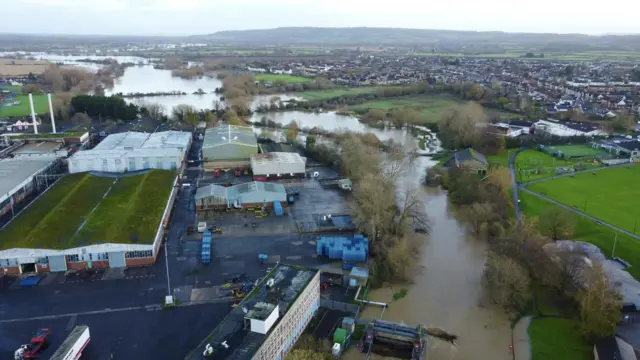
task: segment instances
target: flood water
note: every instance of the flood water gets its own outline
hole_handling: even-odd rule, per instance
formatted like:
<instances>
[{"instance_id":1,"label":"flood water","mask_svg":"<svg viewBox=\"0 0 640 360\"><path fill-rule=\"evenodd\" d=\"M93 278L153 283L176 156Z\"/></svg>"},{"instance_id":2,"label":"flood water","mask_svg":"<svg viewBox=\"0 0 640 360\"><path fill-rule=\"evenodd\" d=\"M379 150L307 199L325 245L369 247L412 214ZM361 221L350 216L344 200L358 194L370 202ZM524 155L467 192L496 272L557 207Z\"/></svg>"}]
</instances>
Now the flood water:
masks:
<instances>
[{"instance_id":1,"label":"flood water","mask_svg":"<svg viewBox=\"0 0 640 360\"><path fill-rule=\"evenodd\" d=\"M430 219L431 231L430 236L424 236L424 244L420 256L419 266L412 284L376 290L370 293L371 300L390 303L389 308L383 313L383 319L415 325L419 323L429 327L438 327L459 336L457 349L432 339L428 352L429 360L505 360L512 359L509 349L511 334L508 320L504 314L483 298L481 279L485 258L486 243L465 236L464 229L451 212L446 193L437 189L427 189L419 184L426 168L436 163L426 157L419 157L402 179L400 187L418 188L426 211ZM222 85L218 79L205 77L200 79L188 80L172 77L169 70L157 70L148 65L127 68L124 75L118 79L111 93L183 91L190 95L154 97L131 100L137 102L151 101L163 105L168 112L177 104L187 104L202 108L213 108L212 103L219 97L209 92ZM391 138L407 146L415 146L417 141L408 131L393 129L370 129L354 117L337 115L333 113L311 113L292 111L256 115L251 121L258 121L263 117L281 124L287 124L294 120L302 127L311 128L315 126L334 131L342 129L361 132L370 131L383 140ZM381 313L379 308L369 307L363 312L363 317L379 317ZM96 64L77 63L77 59L66 57L49 59L79 64L94 69ZM392 301L392 294L404 287L408 290L407 296L397 301ZM351 349L346 359L362 359L362 355ZM256 97L254 104L268 102L270 97ZM192 95L198 89L205 91L206 95ZM120 61L137 62L141 59L118 59Z\"/></svg>"},{"instance_id":2,"label":"flood water","mask_svg":"<svg viewBox=\"0 0 640 360\"><path fill-rule=\"evenodd\" d=\"M509 347L511 340L510 322L505 314L484 297L481 284L481 278L486 256L486 243L466 236L465 231L452 212L446 193L438 189L419 187L420 195L424 202L424 206L430 220L431 232L429 236L425 236L418 269L411 285L398 285L391 288L383 288L370 292L369 296L372 301L387 302L389 306L383 314L378 307L369 306L362 314L363 318L379 318L381 314L384 320L403 322L410 325L422 324L428 327L437 327L459 336L457 348L432 338L428 350L428 360L473 360L477 359L506 360L513 359ZM401 186L415 187L426 167L433 166L435 162L427 158L418 158L418 163L404 177ZM393 294L403 288L408 290L407 297L393 301ZM347 356L347 360L362 359L362 355L355 351Z\"/></svg>"}]
</instances>

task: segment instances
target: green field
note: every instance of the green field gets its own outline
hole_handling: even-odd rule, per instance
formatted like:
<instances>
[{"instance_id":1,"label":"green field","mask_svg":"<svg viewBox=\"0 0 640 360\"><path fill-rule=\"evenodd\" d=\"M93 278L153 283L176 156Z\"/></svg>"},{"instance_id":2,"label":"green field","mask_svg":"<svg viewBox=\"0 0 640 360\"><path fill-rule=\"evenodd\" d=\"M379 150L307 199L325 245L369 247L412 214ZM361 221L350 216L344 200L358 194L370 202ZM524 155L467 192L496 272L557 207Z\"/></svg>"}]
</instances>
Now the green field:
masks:
<instances>
[{"instance_id":1,"label":"green field","mask_svg":"<svg viewBox=\"0 0 640 360\"><path fill-rule=\"evenodd\" d=\"M345 95L347 96L351 96L368 93L375 93L383 89L388 88L400 88L402 87L391 86L391 87L374 86L370 87L346 88L338 88L326 90L312 91L305 91L298 94L305 99L310 101L319 100L324 100L334 98Z\"/></svg>"},{"instance_id":2,"label":"green field","mask_svg":"<svg viewBox=\"0 0 640 360\"><path fill-rule=\"evenodd\" d=\"M350 106L350 110L356 110L379 109L388 111L392 109L401 108L411 108L419 112L426 122L431 123L437 122L443 112L452 107L466 103L465 101L451 95L440 94L436 95L423 95L400 97L385 99L381 99L360 104L354 106ZM505 117L513 117L518 116L511 113L490 109L487 113L497 113Z\"/></svg>"},{"instance_id":3,"label":"green field","mask_svg":"<svg viewBox=\"0 0 640 360\"><path fill-rule=\"evenodd\" d=\"M531 321L528 331L531 343L531 348L532 352L531 357L532 360L554 360L558 359L569 360L589 360L593 358L592 346L585 342L581 337L574 321L570 319L556 318L534 318Z\"/></svg>"},{"instance_id":4,"label":"green field","mask_svg":"<svg viewBox=\"0 0 640 360\"><path fill-rule=\"evenodd\" d=\"M597 171L593 174L589 172L578 174L573 177L569 176L553 179L529 185L527 188L564 204L575 208L601 220L631 232L636 231L635 227L640 220L640 210L637 206L637 199L640 199L640 188L637 183L640 178L640 166L636 165L628 167L619 167Z\"/></svg>"},{"instance_id":5,"label":"green field","mask_svg":"<svg viewBox=\"0 0 640 360\"><path fill-rule=\"evenodd\" d=\"M591 147L587 145L558 145L556 146L551 146L547 147L549 151L557 151L561 152L564 156L564 158L572 158L589 157L593 158L597 156L606 156L611 154L604 150Z\"/></svg>"},{"instance_id":6,"label":"green field","mask_svg":"<svg viewBox=\"0 0 640 360\"><path fill-rule=\"evenodd\" d=\"M20 105L8 106L3 106L0 110L0 117L25 116L30 115L30 108L28 95L18 95L10 102L20 101ZM46 95L34 95L33 99L35 111L37 114L41 114L48 113L49 109L48 104L48 100Z\"/></svg>"},{"instance_id":7,"label":"green field","mask_svg":"<svg viewBox=\"0 0 640 360\"><path fill-rule=\"evenodd\" d=\"M602 226L593 221L586 219L579 215L572 212L577 224L571 241L582 241L593 244L599 247L607 256L611 256L614 242L616 242L615 254L631 264L633 267L626 269L635 279L640 280L640 241L620 233L617 234L617 242L615 241L616 237L616 232L608 227ZM520 205L522 212L527 216L534 217L538 217L550 208L557 206L545 200L528 193L521 191L519 193Z\"/></svg>"},{"instance_id":8,"label":"green field","mask_svg":"<svg viewBox=\"0 0 640 360\"><path fill-rule=\"evenodd\" d=\"M254 78L258 81L268 82L283 81L287 83L300 83L313 82L314 79L304 77L285 74L256 74Z\"/></svg>"},{"instance_id":9,"label":"green field","mask_svg":"<svg viewBox=\"0 0 640 360\"><path fill-rule=\"evenodd\" d=\"M561 167L571 167L578 163L582 163L585 169L595 168L602 165L594 165L592 161L588 159L575 159L565 160L554 157L544 152L532 149L528 149L519 153L516 158L515 164L517 179L519 183L524 183L531 181L554 176L556 175L556 168ZM561 145L556 148L562 148Z\"/></svg>"},{"instance_id":10,"label":"green field","mask_svg":"<svg viewBox=\"0 0 640 360\"><path fill-rule=\"evenodd\" d=\"M0 232L0 249L21 248L36 248L63 249L102 243L135 243L148 244L152 243L175 178L175 171L153 170L143 174L116 179L109 177L98 177L83 173L66 175ZM108 195L102 198L110 188Z\"/></svg>"},{"instance_id":11,"label":"green field","mask_svg":"<svg viewBox=\"0 0 640 360\"><path fill-rule=\"evenodd\" d=\"M1 88L6 89L12 90L19 93L22 92L23 86L21 85L6 85Z\"/></svg>"}]
</instances>

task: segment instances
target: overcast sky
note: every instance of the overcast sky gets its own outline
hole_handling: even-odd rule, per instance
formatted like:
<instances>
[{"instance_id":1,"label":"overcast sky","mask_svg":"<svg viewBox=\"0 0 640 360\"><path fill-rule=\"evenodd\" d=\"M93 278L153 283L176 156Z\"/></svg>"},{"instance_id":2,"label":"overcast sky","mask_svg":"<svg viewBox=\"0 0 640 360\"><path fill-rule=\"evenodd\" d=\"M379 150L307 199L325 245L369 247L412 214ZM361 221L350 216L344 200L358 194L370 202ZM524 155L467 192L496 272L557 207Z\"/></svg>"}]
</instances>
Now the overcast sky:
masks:
<instances>
[{"instance_id":1,"label":"overcast sky","mask_svg":"<svg viewBox=\"0 0 640 360\"><path fill-rule=\"evenodd\" d=\"M258 29L291 26L351 27L356 26L463 30L523 32L547 32L601 34L606 33L640 33L640 3L636 0L622 0L611 2L572 0L545 0L525 1L503 0L268 0L17 0L0 0L4 15L0 21L0 32L24 33L93 34L124 35L179 35L206 34L224 30Z\"/></svg>"}]
</instances>

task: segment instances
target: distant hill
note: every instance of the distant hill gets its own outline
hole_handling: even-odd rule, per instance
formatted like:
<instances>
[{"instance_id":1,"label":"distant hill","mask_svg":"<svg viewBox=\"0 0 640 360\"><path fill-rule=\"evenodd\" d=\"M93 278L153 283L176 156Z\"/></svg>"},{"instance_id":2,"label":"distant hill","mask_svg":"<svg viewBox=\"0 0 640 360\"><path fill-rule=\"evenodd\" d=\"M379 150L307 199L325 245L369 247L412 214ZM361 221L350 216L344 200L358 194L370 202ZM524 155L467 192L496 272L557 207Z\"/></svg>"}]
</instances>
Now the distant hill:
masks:
<instances>
[{"instance_id":1,"label":"distant hill","mask_svg":"<svg viewBox=\"0 0 640 360\"><path fill-rule=\"evenodd\" d=\"M234 45L381 45L436 46L442 45L453 46L497 46L520 45L536 47L551 46L561 48L563 44L572 47L578 44L585 48L605 50L612 49L635 51L640 49L640 35L619 35L593 36L581 34L544 34L439 30L388 28L371 28L363 27L341 28L301 27L284 27L272 29L231 31L222 31L206 35L190 36L191 40L196 41Z\"/></svg>"}]
</instances>

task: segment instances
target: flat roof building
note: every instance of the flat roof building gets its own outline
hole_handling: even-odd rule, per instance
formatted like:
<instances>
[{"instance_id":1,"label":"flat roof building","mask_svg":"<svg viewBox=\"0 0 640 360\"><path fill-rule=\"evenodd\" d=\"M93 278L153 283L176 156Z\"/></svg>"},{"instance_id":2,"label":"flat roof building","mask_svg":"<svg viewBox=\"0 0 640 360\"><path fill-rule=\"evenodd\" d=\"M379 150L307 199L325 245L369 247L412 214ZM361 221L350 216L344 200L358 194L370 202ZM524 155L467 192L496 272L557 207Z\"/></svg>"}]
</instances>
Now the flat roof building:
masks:
<instances>
[{"instance_id":1,"label":"flat roof building","mask_svg":"<svg viewBox=\"0 0 640 360\"><path fill-rule=\"evenodd\" d=\"M49 174L59 167L61 158L52 154L48 156L20 156L0 160L0 216L10 212L12 206L21 201L27 196L35 191L37 187L38 175L45 174ZM43 183L47 182L46 178L38 179Z\"/></svg>"},{"instance_id":2,"label":"flat roof building","mask_svg":"<svg viewBox=\"0 0 640 360\"><path fill-rule=\"evenodd\" d=\"M246 127L230 125L222 125L212 128L206 129L202 149L202 158L205 163L219 163L221 167L240 167L244 166L248 168L250 155L258 153L258 148L257 139L251 127Z\"/></svg>"},{"instance_id":3,"label":"flat roof building","mask_svg":"<svg viewBox=\"0 0 640 360\"><path fill-rule=\"evenodd\" d=\"M187 360L209 359L204 350L211 348L216 359L227 360L247 360L251 359L270 360L284 359L304 330L319 307L320 297L320 274L319 270L283 264L278 264L245 298L238 307L232 310L201 344L186 357Z\"/></svg>"},{"instance_id":4,"label":"flat roof building","mask_svg":"<svg viewBox=\"0 0 640 360\"><path fill-rule=\"evenodd\" d=\"M269 205L278 200L282 203L286 203L287 197L286 190L282 184L269 183L263 182L250 182L247 183L226 187L213 184L198 188L195 197L196 205L199 210L222 208L237 206L249 207L258 206Z\"/></svg>"},{"instance_id":5,"label":"flat roof building","mask_svg":"<svg viewBox=\"0 0 640 360\"><path fill-rule=\"evenodd\" d=\"M254 176L264 176L277 178L282 177L287 177L304 176L306 168L306 161L298 153L282 152L270 152L272 153L253 154L250 159L252 172Z\"/></svg>"},{"instance_id":6,"label":"flat roof building","mask_svg":"<svg viewBox=\"0 0 640 360\"><path fill-rule=\"evenodd\" d=\"M73 173L90 171L114 173L130 172L151 169L175 170L180 168L191 145L192 139L191 132L166 131L155 133L129 132L109 135L93 149L84 151L79 151L69 158L69 172Z\"/></svg>"}]
</instances>

